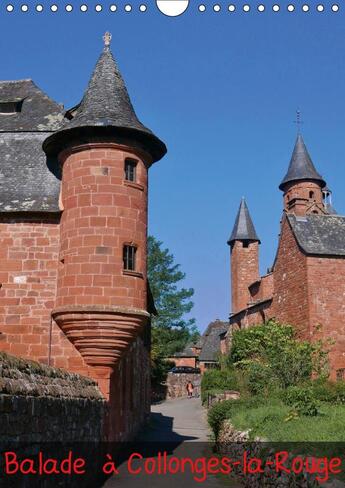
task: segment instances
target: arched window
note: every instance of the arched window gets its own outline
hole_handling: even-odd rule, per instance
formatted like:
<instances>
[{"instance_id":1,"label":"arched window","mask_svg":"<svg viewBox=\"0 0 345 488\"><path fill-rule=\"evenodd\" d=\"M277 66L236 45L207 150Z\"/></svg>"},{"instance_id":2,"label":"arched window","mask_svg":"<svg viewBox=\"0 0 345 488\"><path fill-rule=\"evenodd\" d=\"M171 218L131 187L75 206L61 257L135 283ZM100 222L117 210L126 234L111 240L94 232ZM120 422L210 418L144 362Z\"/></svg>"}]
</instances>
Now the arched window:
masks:
<instances>
[{"instance_id":1,"label":"arched window","mask_svg":"<svg viewBox=\"0 0 345 488\"><path fill-rule=\"evenodd\" d=\"M309 197L310 199L314 199L314 192L312 191L309 192Z\"/></svg>"}]
</instances>

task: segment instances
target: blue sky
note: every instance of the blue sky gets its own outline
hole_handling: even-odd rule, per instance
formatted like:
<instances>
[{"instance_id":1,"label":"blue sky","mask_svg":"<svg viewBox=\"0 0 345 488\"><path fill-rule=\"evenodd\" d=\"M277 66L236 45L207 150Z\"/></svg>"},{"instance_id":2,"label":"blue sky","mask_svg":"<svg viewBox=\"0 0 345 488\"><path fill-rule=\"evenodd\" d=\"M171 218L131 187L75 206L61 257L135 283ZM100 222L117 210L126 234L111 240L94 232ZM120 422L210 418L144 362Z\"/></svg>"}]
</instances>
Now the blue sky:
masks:
<instances>
[{"instance_id":1,"label":"blue sky","mask_svg":"<svg viewBox=\"0 0 345 488\"><path fill-rule=\"evenodd\" d=\"M245 195L261 242L261 272L271 265L275 253L282 209L282 196L278 186L286 171L296 137L295 110L299 106L304 121L302 132L313 161L333 191L333 202L339 213L345 213L345 193L343 189L345 178L345 31L344 12L331 13L329 1L323 14L315 11L316 2L308 2L312 10L304 14L300 9L302 2L295 2L299 12L287 13L285 1L280 12L275 14L269 9L263 14L253 10L247 14L239 10L231 14L225 10L228 3L220 2L223 11L214 14L211 2L204 2L209 8L202 15L194 2L181 17L169 18L161 14L150 0L146 14L138 11L139 2L132 2L133 11L127 14L123 9L125 3L118 1L118 12L110 13L106 2L102 13L93 12L94 2L87 13L79 13L77 2L70 2L77 8L71 13L32 12L20 13L18 7L22 2L13 2L15 12L6 14L3 1L0 10L0 79L31 78L54 99L69 108L79 102L102 47L102 35L107 29L113 33L112 49L124 77L139 118L165 141L168 147L168 155L150 169L150 231L171 250L187 275L185 285L195 287L193 315L202 331L212 318L226 319L230 310L229 247L225 244L232 228L241 196ZM41 2L46 8L51 2ZM37 2L27 2L32 7Z\"/></svg>"}]
</instances>

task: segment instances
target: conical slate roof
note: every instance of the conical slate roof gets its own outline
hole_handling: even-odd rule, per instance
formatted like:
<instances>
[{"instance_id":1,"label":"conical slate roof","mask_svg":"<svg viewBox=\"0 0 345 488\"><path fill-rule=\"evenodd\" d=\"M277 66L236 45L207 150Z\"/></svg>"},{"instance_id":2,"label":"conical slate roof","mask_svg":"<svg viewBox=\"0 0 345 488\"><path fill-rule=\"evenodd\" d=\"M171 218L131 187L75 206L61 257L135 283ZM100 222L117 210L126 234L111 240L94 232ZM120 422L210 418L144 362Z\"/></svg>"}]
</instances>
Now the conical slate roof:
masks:
<instances>
[{"instance_id":1,"label":"conical slate roof","mask_svg":"<svg viewBox=\"0 0 345 488\"><path fill-rule=\"evenodd\" d=\"M242 198L238 212L232 232L230 237L227 242L229 245L233 242L237 240L245 240L256 241L260 242L255 230L246 202L244 198Z\"/></svg>"},{"instance_id":2,"label":"conical slate roof","mask_svg":"<svg viewBox=\"0 0 345 488\"><path fill-rule=\"evenodd\" d=\"M293 181L304 180L311 180L320 182L323 188L326 184L326 183L321 176L316 170L305 145L302 136L299 134L297 137L295 145L287 173L279 186L279 187L283 192L286 184Z\"/></svg>"},{"instance_id":3,"label":"conical slate roof","mask_svg":"<svg viewBox=\"0 0 345 488\"><path fill-rule=\"evenodd\" d=\"M134 140L144 149L150 153L154 161L161 159L166 152L166 145L138 120L131 102L123 79L108 45L107 44L98 60L86 91L81 102L75 111L73 119L65 122L61 129L45 141L43 147L47 154L56 153L66 145L66 141L79 136L84 140L86 135L91 135L95 137L99 135L118 135Z\"/></svg>"}]
</instances>

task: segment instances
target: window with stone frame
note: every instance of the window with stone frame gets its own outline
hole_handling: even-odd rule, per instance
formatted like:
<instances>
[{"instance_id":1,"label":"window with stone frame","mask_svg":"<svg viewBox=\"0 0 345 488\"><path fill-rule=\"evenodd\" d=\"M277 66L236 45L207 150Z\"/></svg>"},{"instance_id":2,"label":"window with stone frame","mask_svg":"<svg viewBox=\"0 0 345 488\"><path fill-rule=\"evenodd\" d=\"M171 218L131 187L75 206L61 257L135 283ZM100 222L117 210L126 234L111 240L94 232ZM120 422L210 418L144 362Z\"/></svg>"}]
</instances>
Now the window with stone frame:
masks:
<instances>
[{"instance_id":1,"label":"window with stone frame","mask_svg":"<svg viewBox=\"0 0 345 488\"><path fill-rule=\"evenodd\" d=\"M345 368L341 368L336 371L336 377L337 381L341 381L345 379Z\"/></svg>"},{"instance_id":2,"label":"window with stone frame","mask_svg":"<svg viewBox=\"0 0 345 488\"><path fill-rule=\"evenodd\" d=\"M125 179L128 181L132 182L136 182L136 173L137 161L130 159L127 158L125 161Z\"/></svg>"},{"instance_id":3,"label":"window with stone frame","mask_svg":"<svg viewBox=\"0 0 345 488\"><path fill-rule=\"evenodd\" d=\"M126 244L123 248L123 264L124 270L129 271L135 271L136 269L136 254L137 250L136 246Z\"/></svg>"},{"instance_id":4,"label":"window with stone frame","mask_svg":"<svg viewBox=\"0 0 345 488\"><path fill-rule=\"evenodd\" d=\"M5 101L1 101L0 99L0 114L4 115L13 114L21 112L21 111L23 100Z\"/></svg>"}]
</instances>

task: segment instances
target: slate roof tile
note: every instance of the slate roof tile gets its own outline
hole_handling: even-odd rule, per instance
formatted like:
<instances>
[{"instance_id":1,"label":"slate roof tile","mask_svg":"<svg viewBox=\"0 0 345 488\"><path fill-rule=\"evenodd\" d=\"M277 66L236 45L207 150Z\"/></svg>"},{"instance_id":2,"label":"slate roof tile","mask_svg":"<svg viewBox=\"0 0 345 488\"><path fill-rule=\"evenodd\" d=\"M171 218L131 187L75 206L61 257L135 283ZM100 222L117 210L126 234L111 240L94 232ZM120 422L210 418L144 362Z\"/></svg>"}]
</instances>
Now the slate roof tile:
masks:
<instances>
[{"instance_id":1,"label":"slate roof tile","mask_svg":"<svg viewBox=\"0 0 345 488\"><path fill-rule=\"evenodd\" d=\"M229 327L229 323L218 320L210 323L207 328L203 335L204 339L203 345L199 357L199 361L217 361L217 355L220 351L220 334L227 331Z\"/></svg>"},{"instance_id":2,"label":"slate roof tile","mask_svg":"<svg viewBox=\"0 0 345 488\"><path fill-rule=\"evenodd\" d=\"M302 136L299 134L297 137L295 145L288 169L286 174L279 187L283 191L288 183L295 181L302 180L311 180L320 182L323 187L327 184L323 179L321 175L317 172L313 163L303 140Z\"/></svg>"},{"instance_id":3,"label":"slate roof tile","mask_svg":"<svg viewBox=\"0 0 345 488\"><path fill-rule=\"evenodd\" d=\"M229 239L227 243L230 245L233 242L237 240L248 240L261 242L258 237L252 220L246 202L244 198L242 198L233 229Z\"/></svg>"},{"instance_id":4,"label":"slate roof tile","mask_svg":"<svg viewBox=\"0 0 345 488\"><path fill-rule=\"evenodd\" d=\"M287 217L293 232L299 245L306 254L311 255L345 256L345 217L337 215L320 215L312 214L301 217L296 217L295 215L289 214Z\"/></svg>"},{"instance_id":5,"label":"slate roof tile","mask_svg":"<svg viewBox=\"0 0 345 488\"><path fill-rule=\"evenodd\" d=\"M28 80L10 81L0 81L0 110L1 108L1 102L5 102L23 100L21 111L13 114L0 114L0 132L42 131L45 132L57 130L60 127L64 117L63 112L63 107L52 100L39 88L29 78Z\"/></svg>"},{"instance_id":6,"label":"slate roof tile","mask_svg":"<svg viewBox=\"0 0 345 488\"><path fill-rule=\"evenodd\" d=\"M46 140L43 147L47 154L55 154L61 149L69 138L74 138L79 134L85 134L87 130L89 134L123 134L136 140L152 155L154 161L161 159L166 152L166 145L138 120L128 94L125 84L109 47L105 47L96 65L81 103L68 112L73 117L71 121L66 120L62 128Z\"/></svg>"}]
</instances>

